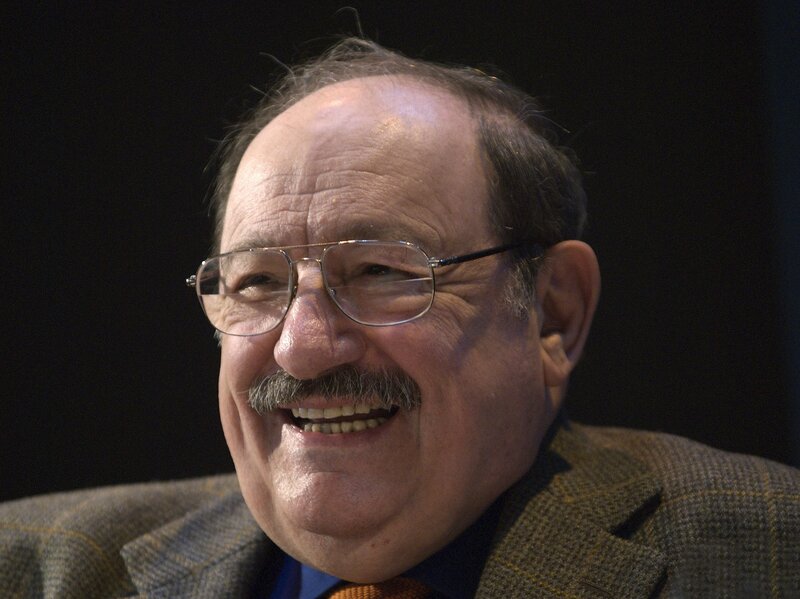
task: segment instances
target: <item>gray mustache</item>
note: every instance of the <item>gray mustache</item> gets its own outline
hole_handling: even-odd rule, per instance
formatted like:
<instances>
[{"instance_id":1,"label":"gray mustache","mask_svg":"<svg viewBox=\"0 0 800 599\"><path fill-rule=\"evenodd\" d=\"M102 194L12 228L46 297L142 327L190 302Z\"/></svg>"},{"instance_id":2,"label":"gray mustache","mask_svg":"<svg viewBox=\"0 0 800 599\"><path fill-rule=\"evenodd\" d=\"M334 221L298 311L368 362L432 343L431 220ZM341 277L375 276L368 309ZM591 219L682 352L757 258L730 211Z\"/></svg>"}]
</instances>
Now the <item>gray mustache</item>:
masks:
<instances>
[{"instance_id":1,"label":"gray mustache","mask_svg":"<svg viewBox=\"0 0 800 599\"><path fill-rule=\"evenodd\" d=\"M366 403L384 409L390 409L396 406L404 410L413 410L421 405L421 393L419 387L411 377L400 371L379 370L375 371L364 371L352 366L344 366L317 378L304 380L295 378L282 369L273 374L257 379L249 389L249 405L258 413L262 415L274 410L285 407L311 396L322 397L329 400L346 398L354 403Z\"/></svg>"}]
</instances>

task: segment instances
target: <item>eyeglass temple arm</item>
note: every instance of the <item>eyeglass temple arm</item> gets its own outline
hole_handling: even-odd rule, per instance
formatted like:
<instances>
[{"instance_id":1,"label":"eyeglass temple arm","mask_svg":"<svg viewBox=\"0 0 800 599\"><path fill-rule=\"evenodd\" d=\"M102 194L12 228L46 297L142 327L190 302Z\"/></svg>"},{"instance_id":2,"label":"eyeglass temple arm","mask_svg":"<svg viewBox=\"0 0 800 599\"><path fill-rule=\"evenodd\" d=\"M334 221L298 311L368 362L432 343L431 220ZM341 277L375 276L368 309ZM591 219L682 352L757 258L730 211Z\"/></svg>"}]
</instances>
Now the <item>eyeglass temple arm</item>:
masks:
<instances>
[{"instance_id":1,"label":"eyeglass temple arm","mask_svg":"<svg viewBox=\"0 0 800 599\"><path fill-rule=\"evenodd\" d=\"M544 252L543 247L539 244L534 244L522 242L521 243L507 244L467 254L438 259L433 259L429 260L430 266L444 266L461 263L500 253L513 249L524 247L529 247L532 257L538 257Z\"/></svg>"},{"instance_id":2,"label":"eyeglass temple arm","mask_svg":"<svg viewBox=\"0 0 800 599\"><path fill-rule=\"evenodd\" d=\"M527 246L534 257L540 256L543 252L543 247L539 244L522 243L507 244L483 250L462 255L438 259L429 259L430 266L444 266L461 263L504 252L509 250ZM197 281L196 275L192 275L185 279L185 285L190 288L195 288Z\"/></svg>"}]
</instances>

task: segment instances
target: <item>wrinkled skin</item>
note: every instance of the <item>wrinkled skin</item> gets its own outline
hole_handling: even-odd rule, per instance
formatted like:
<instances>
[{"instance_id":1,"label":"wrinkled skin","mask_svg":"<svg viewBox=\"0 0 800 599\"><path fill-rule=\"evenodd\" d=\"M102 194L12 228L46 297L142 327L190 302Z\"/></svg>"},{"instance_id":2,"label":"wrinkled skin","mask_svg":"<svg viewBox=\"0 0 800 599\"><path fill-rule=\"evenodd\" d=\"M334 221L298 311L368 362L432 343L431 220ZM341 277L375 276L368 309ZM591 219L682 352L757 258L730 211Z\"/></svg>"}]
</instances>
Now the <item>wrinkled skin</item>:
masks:
<instances>
[{"instance_id":1,"label":"wrinkled skin","mask_svg":"<svg viewBox=\"0 0 800 599\"><path fill-rule=\"evenodd\" d=\"M345 579L364 582L386 579L407 569L451 541L533 464L539 443L554 417L570 360L557 339L540 340L542 313L535 309L525 322L513 317L500 300L509 271L503 254L438 270L435 302L429 313L414 322L388 327L365 327L346 318L327 297L315 262L298 264L298 293L281 327L256 337L223 336L219 388L222 423L246 502L263 530L284 550L298 559ZM275 119L253 141L242 160L231 191L221 241L222 252L245 247L305 244L350 239L393 239L413 241L435 257L469 252L499 244L488 224L486 166L477 146L475 127L463 102L447 93L407 80L376 77L335 84L308 96ZM282 409L260 417L247 404L247 389L256 378L282 368L297 378L310 379L347 363L366 369L399 369L410 375L422 389L421 408L399 413L379 428L355 434L329 435L299 431ZM306 407L324 407L324 401L312 398L300 404Z\"/></svg>"}]
</instances>

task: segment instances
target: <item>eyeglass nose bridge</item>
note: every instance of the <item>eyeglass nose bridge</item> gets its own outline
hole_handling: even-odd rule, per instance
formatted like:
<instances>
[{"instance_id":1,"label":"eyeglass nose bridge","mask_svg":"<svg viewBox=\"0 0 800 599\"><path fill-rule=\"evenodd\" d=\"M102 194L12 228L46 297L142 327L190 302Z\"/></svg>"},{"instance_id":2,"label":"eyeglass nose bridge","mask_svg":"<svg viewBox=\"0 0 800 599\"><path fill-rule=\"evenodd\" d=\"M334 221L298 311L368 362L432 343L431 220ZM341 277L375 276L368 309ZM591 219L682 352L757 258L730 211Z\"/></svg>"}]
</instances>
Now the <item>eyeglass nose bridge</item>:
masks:
<instances>
[{"instance_id":1,"label":"eyeglass nose bridge","mask_svg":"<svg viewBox=\"0 0 800 599\"><path fill-rule=\"evenodd\" d=\"M319 257L304 256L296 259L291 258L288 254L285 254L292 270L292 282L289 300L285 314L288 314L297 295L299 284L300 273L298 265L305 262L316 262L318 265L323 289L336 308L350 318L350 317L342 308L336 299L336 292L328 284L323 263L324 257L324 253Z\"/></svg>"}]
</instances>

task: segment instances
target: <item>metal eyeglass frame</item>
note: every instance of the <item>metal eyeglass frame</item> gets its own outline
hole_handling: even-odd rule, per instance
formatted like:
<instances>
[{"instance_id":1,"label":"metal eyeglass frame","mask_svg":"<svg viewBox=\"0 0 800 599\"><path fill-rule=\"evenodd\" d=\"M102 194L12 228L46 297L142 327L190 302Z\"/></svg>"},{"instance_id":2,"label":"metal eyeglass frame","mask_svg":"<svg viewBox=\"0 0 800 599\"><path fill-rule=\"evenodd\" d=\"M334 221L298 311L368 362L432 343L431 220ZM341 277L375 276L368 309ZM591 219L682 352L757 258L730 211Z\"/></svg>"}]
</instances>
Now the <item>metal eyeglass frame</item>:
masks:
<instances>
[{"instance_id":1,"label":"metal eyeglass frame","mask_svg":"<svg viewBox=\"0 0 800 599\"><path fill-rule=\"evenodd\" d=\"M222 331L212 324L216 330L223 334L235 336L257 336L273 330L279 326L288 312L297 292L296 263L313 261L319 264L326 292L336 306L347 318L361 325L377 327L398 325L413 321L425 315L431 309L436 293L435 269L442 267L471 261L519 248L529 248L531 258L539 258L544 252L543 246L537 243L521 242L501 245L469 253L442 258L431 258L419 245L405 241L363 240L356 239L333 242L323 242L311 244L269 247L258 247L236 250L212 256L202 262L195 273L185 279L186 286L194 289L203 310L207 317L200 290L198 276L208 262L233 254L251 252L275 251L283 255L289 264L291 277L289 281L290 294L284 311L273 327L261 332L240 334ZM424 255L431 273L431 282L432 286L430 300L424 310L410 318L386 323L370 323L361 321L350 314L339 304L334 293L327 283L323 266L324 255L329 248L353 243L366 244L394 244L413 248ZM287 253L293 249L323 248L322 254L317 258L307 256L294 260Z\"/></svg>"}]
</instances>

